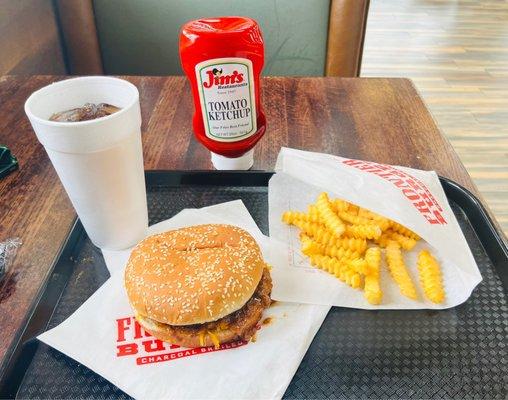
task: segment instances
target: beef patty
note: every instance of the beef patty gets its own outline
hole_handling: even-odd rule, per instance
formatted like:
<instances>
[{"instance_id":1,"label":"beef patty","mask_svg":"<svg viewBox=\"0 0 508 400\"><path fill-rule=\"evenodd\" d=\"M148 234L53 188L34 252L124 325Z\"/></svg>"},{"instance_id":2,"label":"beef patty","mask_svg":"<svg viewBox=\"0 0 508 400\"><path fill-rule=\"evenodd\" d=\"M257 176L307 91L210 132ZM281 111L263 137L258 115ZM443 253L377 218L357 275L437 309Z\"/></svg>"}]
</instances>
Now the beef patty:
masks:
<instances>
[{"instance_id":1,"label":"beef patty","mask_svg":"<svg viewBox=\"0 0 508 400\"><path fill-rule=\"evenodd\" d=\"M261 318L264 309L268 308L271 303L270 297L272 286L272 282L269 271L265 267L260 281L254 293L244 306L238 310L216 321L200 324L178 326L161 323L147 317L142 316L138 314L136 317L138 321L147 331L164 340L169 342L178 343L185 347L219 346L220 344L239 340L248 341L255 334L257 324Z\"/></svg>"}]
</instances>

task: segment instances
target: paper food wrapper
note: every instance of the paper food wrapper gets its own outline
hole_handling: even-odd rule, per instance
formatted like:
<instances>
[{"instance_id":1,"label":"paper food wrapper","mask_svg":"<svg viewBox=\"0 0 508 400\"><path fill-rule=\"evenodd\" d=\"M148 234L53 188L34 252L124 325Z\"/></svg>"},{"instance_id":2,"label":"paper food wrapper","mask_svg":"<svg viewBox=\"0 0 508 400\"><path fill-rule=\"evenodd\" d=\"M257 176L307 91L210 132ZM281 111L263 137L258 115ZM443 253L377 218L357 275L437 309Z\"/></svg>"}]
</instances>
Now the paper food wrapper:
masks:
<instances>
[{"instance_id":1,"label":"paper food wrapper","mask_svg":"<svg viewBox=\"0 0 508 400\"><path fill-rule=\"evenodd\" d=\"M130 250L104 252L112 277L72 315L60 325L40 335L39 339L94 371L134 398L215 399L241 398L246 399L279 399L283 395L313 338L329 310L329 306L277 303L264 312L263 318L272 318L271 322L260 329L255 342L247 343L239 342L222 345L219 351L212 347L187 349L159 341L145 333L135 320L123 284L123 272ZM237 201L201 209L184 210L173 218L150 227L149 235L186 226L208 223L230 223L245 229L260 243L266 261L274 265L287 260L287 254L261 233L241 201Z\"/></svg>"},{"instance_id":2,"label":"paper food wrapper","mask_svg":"<svg viewBox=\"0 0 508 400\"><path fill-rule=\"evenodd\" d=\"M442 309L452 307L464 302L481 279L480 273L435 172L379 164L372 162L348 159L330 155L283 148L279 154L276 166L276 173L269 182L269 215L270 237L283 243L288 251L288 264L293 273L287 273L278 288L277 295L278 300L368 309ZM334 197L338 197L389 218L407 227L422 237L413 251L403 253L409 271L417 287L419 300L414 301L402 295L385 267L381 267L381 284L383 299L381 305L371 305L364 299L362 291L351 288L331 275L311 266L308 260L301 252L297 228L284 224L281 220L282 213L288 210L306 211L309 204L315 203L317 196L324 190ZM441 264L446 295L444 304L436 304L426 300L419 284L416 263L418 252L424 248L429 249Z\"/></svg>"}]
</instances>

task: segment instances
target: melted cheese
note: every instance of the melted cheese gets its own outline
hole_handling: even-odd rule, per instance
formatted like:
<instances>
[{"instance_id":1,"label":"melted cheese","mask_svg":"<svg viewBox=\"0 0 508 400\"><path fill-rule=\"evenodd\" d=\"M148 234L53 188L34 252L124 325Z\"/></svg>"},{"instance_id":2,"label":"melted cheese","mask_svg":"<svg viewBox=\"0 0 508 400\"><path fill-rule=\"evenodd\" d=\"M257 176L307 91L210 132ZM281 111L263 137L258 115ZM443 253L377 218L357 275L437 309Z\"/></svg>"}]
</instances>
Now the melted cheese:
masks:
<instances>
[{"instance_id":1,"label":"melted cheese","mask_svg":"<svg viewBox=\"0 0 508 400\"><path fill-rule=\"evenodd\" d=\"M205 344L205 337L206 333L205 331L201 331L199 335L199 342L201 347L203 347Z\"/></svg>"},{"instance_id":2,"label":"melted cheese","mask_svg":"<svg viewBox=\"0 0 508 400\"><path fill-rule=\"evenodd\" d=\"M208 331L208 333L211 339L214 344L215 349L219 349L220 347L220 342L217 336L217 335L210 331Z\"/></svg>"}]
</instances>

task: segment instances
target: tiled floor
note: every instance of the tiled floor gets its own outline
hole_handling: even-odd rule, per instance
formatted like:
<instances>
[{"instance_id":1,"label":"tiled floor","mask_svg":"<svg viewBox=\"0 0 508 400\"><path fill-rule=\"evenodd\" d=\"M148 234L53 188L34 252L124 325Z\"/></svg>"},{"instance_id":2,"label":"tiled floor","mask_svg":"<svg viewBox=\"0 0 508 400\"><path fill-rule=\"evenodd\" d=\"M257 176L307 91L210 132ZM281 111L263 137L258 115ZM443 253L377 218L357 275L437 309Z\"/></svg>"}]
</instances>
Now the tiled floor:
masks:
<instances>
[{"instance_id":1,"label":"tiled floor","mask_svg":"<svg viewBox=\"0 0 508 400\"><path fill-rule=\"evenodd\" d=\"M508 1L480 0L455 1L451 0L371 0L371 4L363 59L362 76L402 76L412 78L440 127L451 142L504 230L508 234Z\"/></svg>"}]
</instances>

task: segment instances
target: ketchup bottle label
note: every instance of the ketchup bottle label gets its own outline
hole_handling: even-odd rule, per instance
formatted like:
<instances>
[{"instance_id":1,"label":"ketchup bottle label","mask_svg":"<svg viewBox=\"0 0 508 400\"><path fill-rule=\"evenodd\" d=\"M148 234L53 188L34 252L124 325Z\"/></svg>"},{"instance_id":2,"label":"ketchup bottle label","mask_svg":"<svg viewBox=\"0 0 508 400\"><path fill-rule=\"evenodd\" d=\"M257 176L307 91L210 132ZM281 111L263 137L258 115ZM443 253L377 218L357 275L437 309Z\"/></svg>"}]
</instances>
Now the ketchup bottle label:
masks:
<instances>
[{"instance_id":1,"label":"ketchup bottle label","mask_svg":"<svg viewBox=\"0 0 508 400\"><path fill-rule=\"evenodd\" d=\"M216 141L231 142L242 140L256 133L257 129L256 121L255 92L253 73L253 66L251 60L243 58L218 58L209 60L196 64L195 68L204 125L206 136Z\"/></svg>"}]
</instances>

